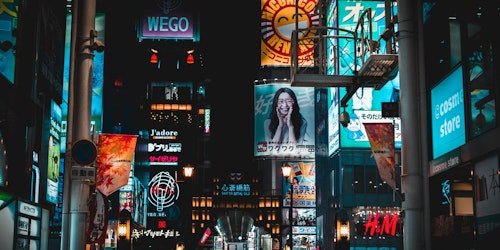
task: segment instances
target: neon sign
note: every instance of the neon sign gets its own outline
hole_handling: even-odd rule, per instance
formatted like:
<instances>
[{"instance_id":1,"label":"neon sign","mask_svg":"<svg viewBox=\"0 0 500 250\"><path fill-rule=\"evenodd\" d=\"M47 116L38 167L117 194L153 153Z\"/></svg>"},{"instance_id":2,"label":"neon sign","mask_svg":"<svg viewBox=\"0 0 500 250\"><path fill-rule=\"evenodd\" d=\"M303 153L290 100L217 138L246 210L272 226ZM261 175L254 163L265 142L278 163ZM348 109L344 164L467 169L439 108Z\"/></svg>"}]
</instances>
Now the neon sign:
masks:
<instances>
[{"instance_id":1,"label":"neon sign","mask_svg":"<svg viewBox=\"0 0 500 250\"><path fill-rule=\"evenodd\" d=\"M382 220L380 219L381 213L377 212L378 213L370 213L368 220L364 224L364 236L373 236L376 234L381 236L386 235L395 236L398 222L399 214L393 214L392 216L388 213L385 214Z\"/></svg>"}]
</instances>

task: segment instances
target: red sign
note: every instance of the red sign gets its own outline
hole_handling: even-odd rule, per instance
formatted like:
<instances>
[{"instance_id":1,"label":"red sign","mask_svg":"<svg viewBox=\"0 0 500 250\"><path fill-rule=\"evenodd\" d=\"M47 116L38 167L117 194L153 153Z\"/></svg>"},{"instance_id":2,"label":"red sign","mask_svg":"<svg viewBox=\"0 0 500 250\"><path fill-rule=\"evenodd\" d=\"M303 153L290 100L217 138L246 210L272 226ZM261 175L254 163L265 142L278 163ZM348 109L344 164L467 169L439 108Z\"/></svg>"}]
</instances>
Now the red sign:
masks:
<instances>
[{"instance_id":1,"label":"red sign","mask_svg":"<svg viewBox=\"0 0 500 250\"><path fill-rule=\"evenodd\" d=\"M381 236L386 235L396 236L396 230L398 222L399 214L393 214L391 219L391 215L387 213L384 216L382 220L380 220L380 213L371 213L367 221L364 225L365 230L363 235L373 236L376 234Z\"/></svg>"}]
</instances>

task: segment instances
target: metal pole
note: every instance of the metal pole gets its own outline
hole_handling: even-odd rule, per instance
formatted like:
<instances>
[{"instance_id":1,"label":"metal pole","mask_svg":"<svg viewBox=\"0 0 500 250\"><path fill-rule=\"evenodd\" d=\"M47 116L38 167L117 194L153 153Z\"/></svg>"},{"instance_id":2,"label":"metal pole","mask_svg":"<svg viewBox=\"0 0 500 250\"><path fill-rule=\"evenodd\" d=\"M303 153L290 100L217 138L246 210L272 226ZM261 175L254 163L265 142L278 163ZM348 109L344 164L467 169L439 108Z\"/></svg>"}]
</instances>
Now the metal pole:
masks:
<instances>
[{"instance_id":1,"label":"metal pole","mask_svg":"<svg viewBox=\"0 0 500 250\"><path fill-rule=\"evenodd\" d=\"M289 234L290 246L290 250L293 250L293 211L293 185L294 185L291 173L290 174L290 196L290 208L289 213L290 227Z\"/></svg>"},{"instance_id":2,"label":"metal pole","mask_svg":"<svg viewBox=\"0 0 500 250\"><path fill-rule=\"evenodd\" d=\"M408 1L398 1L399 54L400 84L400 114L402 123L402 171L401 182L404 199L402 206L404 214L403 233L403 249L408 250L418 250L431 249L428 241L426 225L430 218L426 218L429 208L423 208L428 198L428 187L425 187L428 167L427 158L426 107L425 101L426 97L422 64L417 63L421 60L419 41L421 34L419 27L417 14L420 7L419 0L410 0Z\"/></svg>"},{"instance_id":3,"label":"metal pole","mask_svg":"<svg viewBox=\"0 0 500 250\"><path fill-rule=\"evenodd\" d=\"M71 114L68 119L67 137L67 144L70 151L66 153L66 158L64 176L65 181L64 185L62 239L61 249L66 250L84 250L86 247L86 230L88 212L89 182L85 180L71 180L71 167L75 164L71 156L71 149L72 143L83 139L92 140L90 133L91 101L92 95L92 79L94 54L91 48L94 38L91 34L95 29L95 20L96 4L95 0L87 1L73 1L73 8L76 8L76 14L73 15L73 23L72 30L76 27L76 31L72 31L72 56L70 69L74 70L72 78L70 76L68 106L68 114Z\"/></svg>"},{"instance_id":4,"label":"metal pole","mask_svg":"<svg viewBox=\"0 0 500 250\"><path fill-rule=\"evenodd\" d=\"M68 98L68 106L66 142L66 149L64 165L63 197L62 212L61 241L61 250L69 250L69 235L70 229L69 210L70 198L71 177L69 173L72 164L71 159L72 139L73 113L73 101L74 71L75 49L75 44L77 24L78 6L79 0L73 0L71 8L72 10L71 38L70 45L70 70L69 75Z\"/></svg>"},{"instance_id":5,"label":"metal pole","mask_svg":"<svg viewBox=\"0 0 500 250\"><path fill-rule=\"evenodd\" d=\"M298 6L299 0L296 0L295 3L295 30L298 31L299 27L299 13Z\"/></svg>"}]
</instances>

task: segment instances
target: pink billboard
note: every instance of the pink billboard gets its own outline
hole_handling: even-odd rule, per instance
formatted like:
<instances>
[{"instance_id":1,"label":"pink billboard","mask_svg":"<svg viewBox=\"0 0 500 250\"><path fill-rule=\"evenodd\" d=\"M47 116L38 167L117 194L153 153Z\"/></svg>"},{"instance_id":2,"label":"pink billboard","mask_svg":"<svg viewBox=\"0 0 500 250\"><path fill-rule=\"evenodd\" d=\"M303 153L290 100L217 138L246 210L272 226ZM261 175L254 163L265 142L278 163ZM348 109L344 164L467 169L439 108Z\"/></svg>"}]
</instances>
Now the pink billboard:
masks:
<instances>
[{"instance_id":1,"label":"pink billboard","mask_svg":"<svg viewBox=\"0 0 500 250\"><path fill-rule=\"evenodd\" d=\"M193 13L194 7L189 4L190 1L181 1L170 4L157 4L149 6L145 11L142 17L141 24L141 33L138 35L143 38L160 39L187 39L198 40L195 31L195 19Z\"/></svg>"}]
</instances>

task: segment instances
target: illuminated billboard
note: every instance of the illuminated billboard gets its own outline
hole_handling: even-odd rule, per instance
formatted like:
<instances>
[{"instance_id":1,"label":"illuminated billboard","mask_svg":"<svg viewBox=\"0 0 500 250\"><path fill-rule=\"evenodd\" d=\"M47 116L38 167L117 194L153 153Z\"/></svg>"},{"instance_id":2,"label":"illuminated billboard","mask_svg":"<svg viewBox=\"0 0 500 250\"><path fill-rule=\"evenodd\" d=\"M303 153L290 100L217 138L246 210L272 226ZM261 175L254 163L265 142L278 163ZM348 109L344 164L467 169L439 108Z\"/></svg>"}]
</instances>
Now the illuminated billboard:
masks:
<instances>
[{"instance_id":1,"label":"illuminated billboard","mask_svg":"<svg viewBox=\"0 0 500 250\"><path fill-rule=\"evenodd\" d=\"M199 41L199 32L197 31L198 23L194 13L195 8L194 1L188 0L183 1L151 1L151 4L145 6L145 10L143 13L138 36L142 39L184 39L188 40Z\"/></svg>"},{"instance_id":2,"label":"illuminated billboard","mask_svg":"<svg viewBox=\"0 0 500 250\"><path fill-rule=\"evenodd\" d=\"M277 83L269 84L255 85L254 92L254 111L255 119L254 130L255 140L254 155L268 157L281 157L285 156L289 157L310 158L315 158L315 139L314 135L315 121L314 112L315 114L314 87L291 87L289 83Z\"/></svg>"},{"instance_id":3,"label":"illuminated billboard","mask_svg":"<svg viewBox=\"0 0 500 250\"><path fill-rule=\"evenodd\" d=\"M339 128L340 130L339 121L339 88L328 88L328 96L327 100L328 104L328 155L333 155L340 147L340 133Z\"/></svg>"},{"instance_id":4,"label":"illuminated billboard","mask_svg":"<svg viewBox=\"0 0 500 250\"><path fill-rule=\"evenodd\" d=\"M344 36L353 36L342 30L355 31L362 15L367 9L371 8L372 18L372 40L379 40L379 38L386 29L385 18L386 15L385 10L385 5L384 1L348 1L344 0L342 1L338 1L338 25L341 30L339 30L339 35ZM354 68L354 54L353 47L354 39L339 39L338 51L340 60L339 65L339 75L354 75L354 71L359 70L359 68ZM386 43L384 39L380 39L380 53L385 53ZM390 15L392 16L396 15L397 7L393 6ZM361 67L362 63L358 61L356 66ZM369 36L368 32L365 32L364 36ZM357 60L362 59L358 57Z\"/></svg>"},{"instance_id":5,"label":"illuminated billboard","mask_svg":"<svg viewBox=\"0 0 500 250\"><path fill-rule=\"evenodd\" d=\"M283 1L261 0L261 66L291 66L291 41L292 31L297 28L303 29L320 25L320 15L316 10L317 0L309 0L299 1L296 9L295 1ZM313 66L314 62L314 43L309 44L301 47L298 52L299 62L300 66ZM316 31L311 30L300 33L300 38L317 36ZM298 10L298 21L295 17Z\"/></svg>"},{"instance_id":6,"label":"illuminated billboard","mask_svg":"<svg viewBox=\"0 0 500 250\"><path fill-rule=\"evenodd\" d=\"M401 119L392 117L382 117L382 102L393 102L399 97L399 81L395 81L385 84L383 88L379 90L375 90L374 88L359 88L349 101L347 103L347 107L340 110L349 113L350 121L346 127L340 127L340 140L342 147L361 148L370 148L370 143L363 123L394 123L394 128L395 148L401 148ZM340 97L342 98L346 93L346 88L340 88Z\"/></svg>"},{"instance_id":7,"label":"illuminated billboard","mask_svg":"<svg viewBox=\"0 0 500 250\"><path fill-rule=\"evenodd\" d=\"M17 29L18 9L18 0L13 0L9 1L2 1L2 11L0 14L0 74L13 84L14 82L15 62L16 64L15 56L15 52L13 48L16 43L16 39L14 31Z\"/></svg>"},{"instance_id":8,"label":"illuminated billboard","mask_svg":"<svg viewBox=\"0 0 500 250\"><path fill-rule=\"evenodd\" d=\"M283 184L284 195L283 196L283 207L290 207L291 197L289 192L293 190L293 208L302 207L316 207L316 186L315 171L316 165L314 161L308 162L300 161L298 162L283 162L282 165L290 165L292 168L292 176L290 177L293 183L293 188L290 187L291 183L286 177L284 177Z\"/></svg>"},{"instance_id":9,"label":"illuminated billboard","mask_svg":"<svg viewBox=\"0 0 500 250\"><path fill-rule=\"evenodd\" d=\"M46 200L54 204L57 204L58 192L58 186L62 181L62 176L60 167L61 163L61 148L60 137L61 131L62 111L60 106L53 100L51 100L50 130L50 133L48 141L47 172L47 187Z\"/></svg>"},{"instance_id":10,"label":"illuminated billboard","mask_svg":"<svg viewBox=\"0 0 500 250\"><path fill-rule=\"evenodd\" d=\"M465 108L464 101L463 78L462 65L453 71L436 86L431 89L431 110L432 140L433 158L435 159L452 150L464 144L465 144Z\"/></svg>"}]
</instances>

